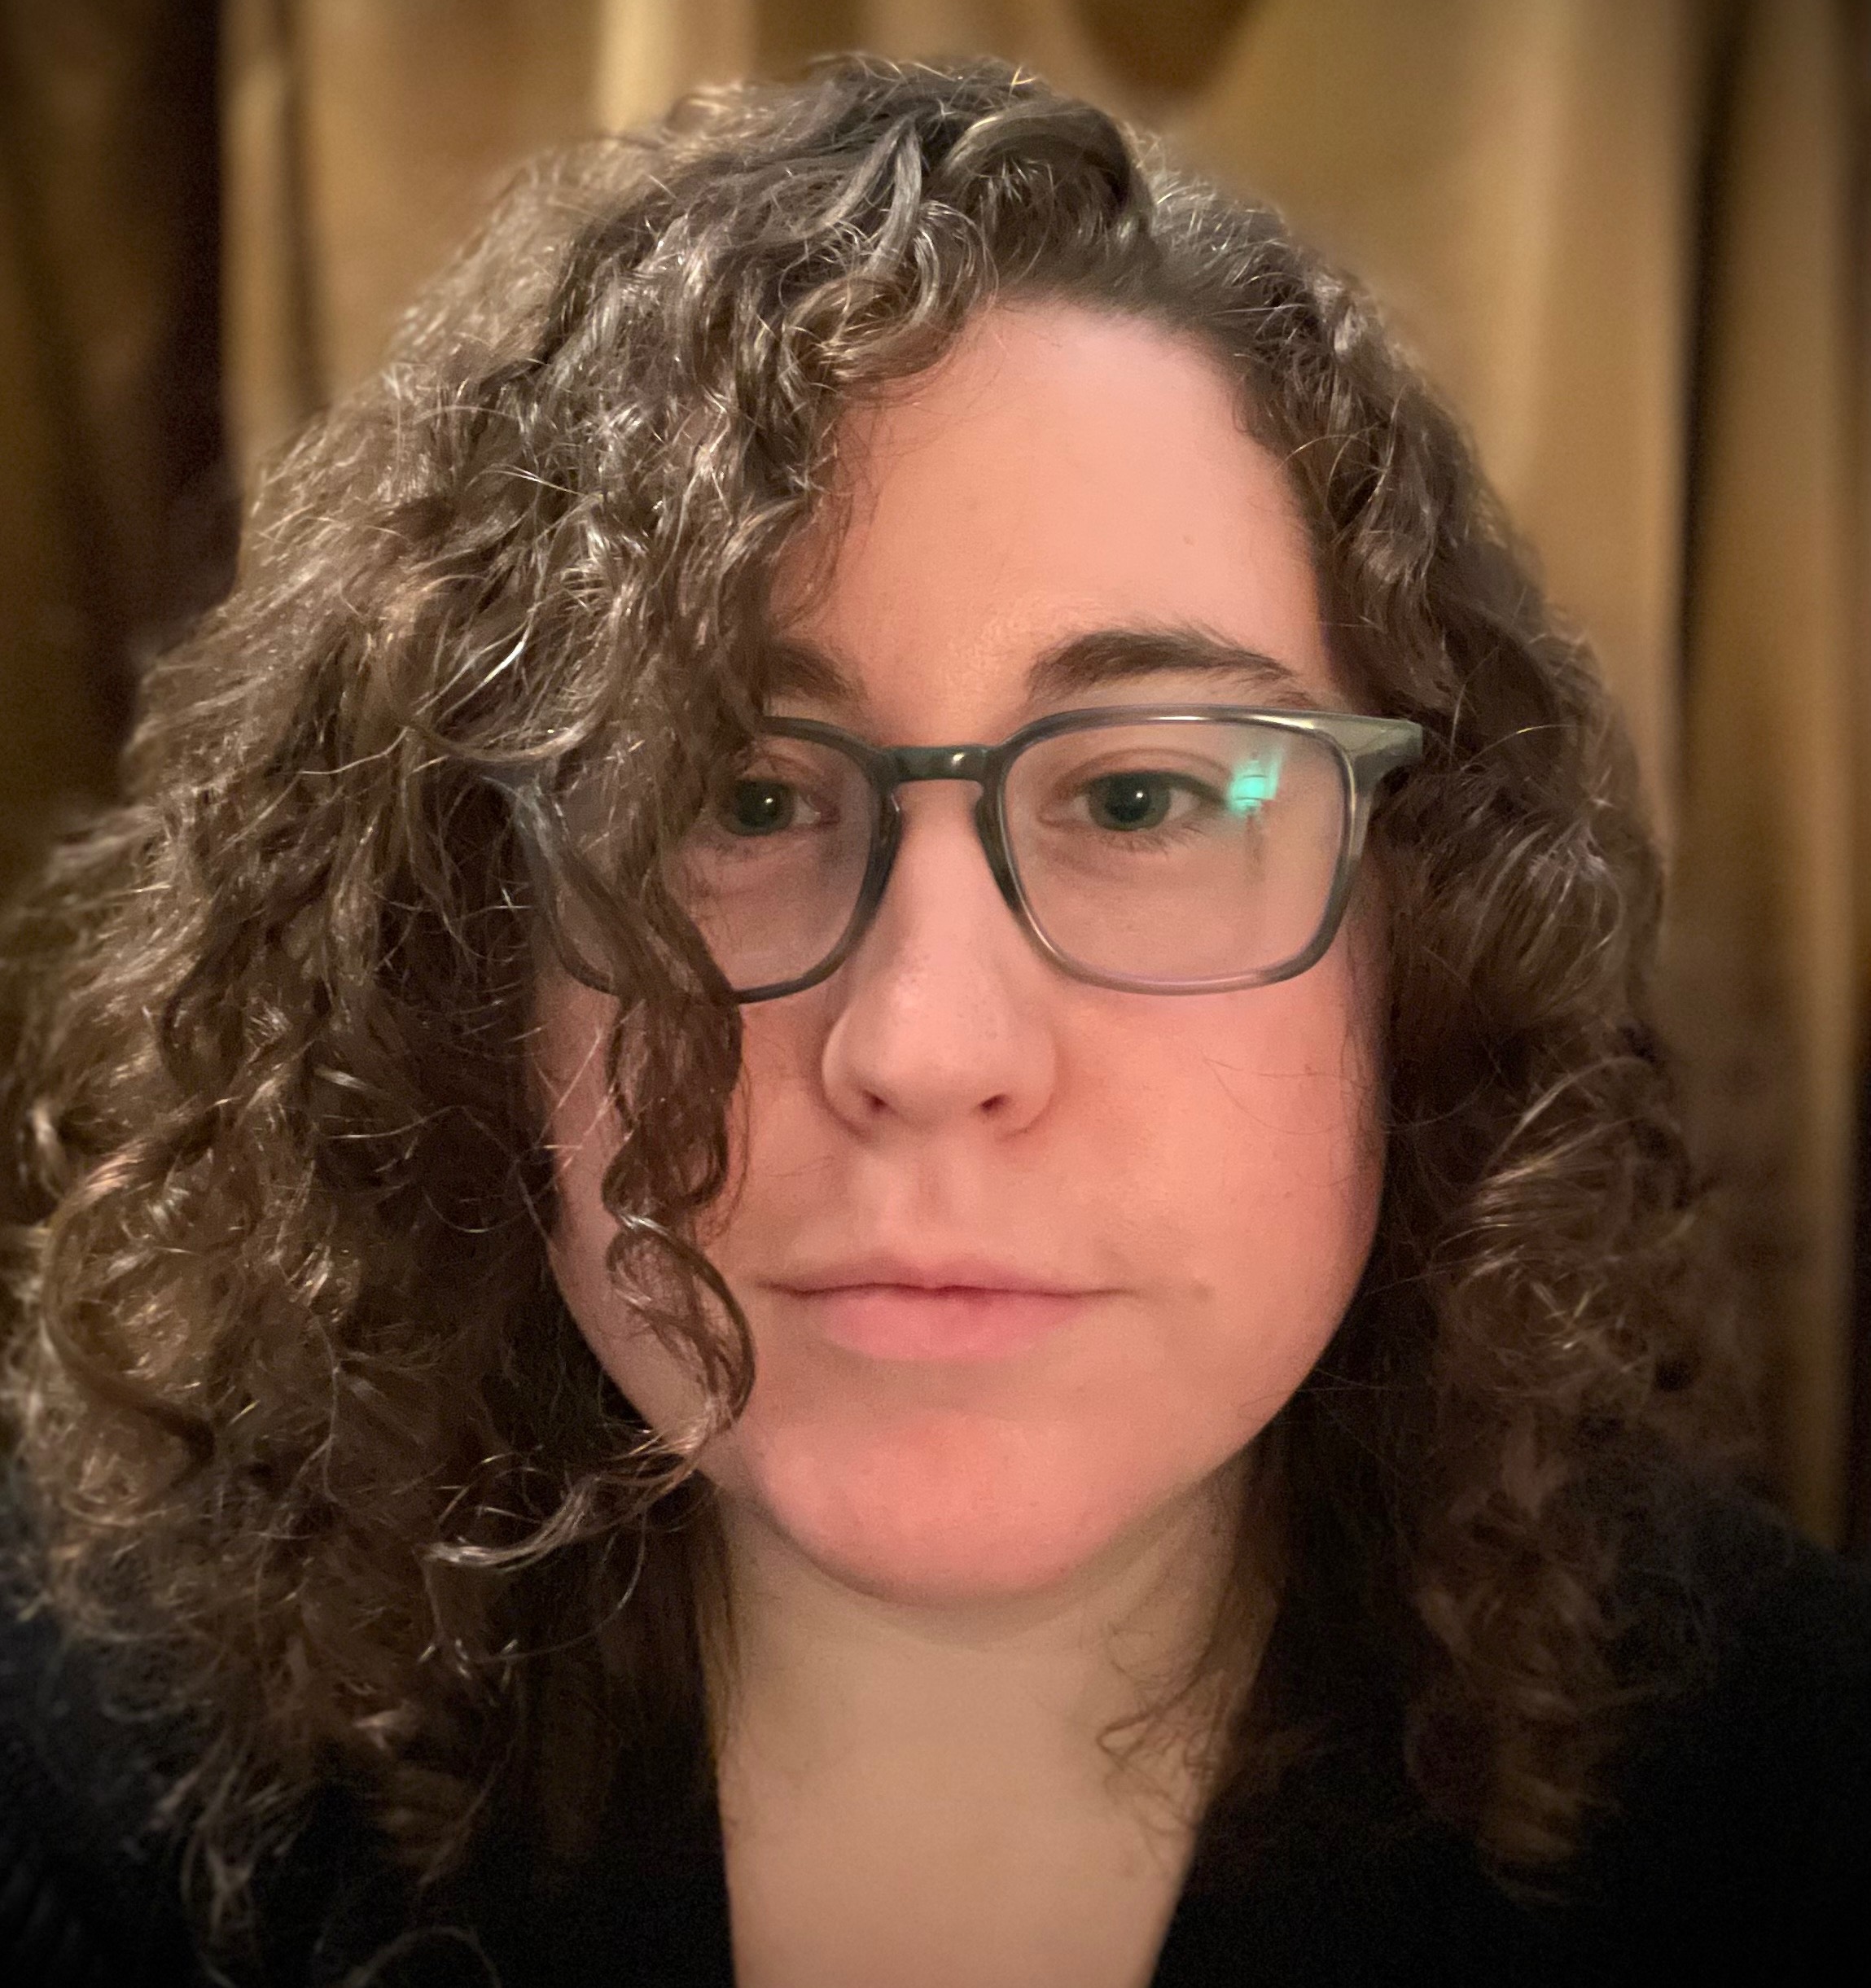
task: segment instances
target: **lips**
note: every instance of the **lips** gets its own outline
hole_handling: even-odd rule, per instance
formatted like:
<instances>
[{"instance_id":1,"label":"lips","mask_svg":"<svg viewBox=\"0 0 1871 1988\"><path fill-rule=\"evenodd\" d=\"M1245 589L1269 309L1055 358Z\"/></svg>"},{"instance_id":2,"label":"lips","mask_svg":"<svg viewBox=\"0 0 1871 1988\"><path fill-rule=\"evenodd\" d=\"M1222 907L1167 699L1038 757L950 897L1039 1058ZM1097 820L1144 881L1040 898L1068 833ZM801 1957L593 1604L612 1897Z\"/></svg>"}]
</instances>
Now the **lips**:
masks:
<instances>
[{"instance_id":1,"label":"lips","mask_svg":"<svg viewBox=\"0 0 1871 1988\"><path fill-rule=\"evenodd\" d=\"M786 1275L770 1287L822 1336L846 1350L885 1361L978 1361L1010 1358L1028 1349L1071 1322L1098 1294L1093 1289L975 1259L912 1261L877 1256Z\"/></svg>"}]
</instances>

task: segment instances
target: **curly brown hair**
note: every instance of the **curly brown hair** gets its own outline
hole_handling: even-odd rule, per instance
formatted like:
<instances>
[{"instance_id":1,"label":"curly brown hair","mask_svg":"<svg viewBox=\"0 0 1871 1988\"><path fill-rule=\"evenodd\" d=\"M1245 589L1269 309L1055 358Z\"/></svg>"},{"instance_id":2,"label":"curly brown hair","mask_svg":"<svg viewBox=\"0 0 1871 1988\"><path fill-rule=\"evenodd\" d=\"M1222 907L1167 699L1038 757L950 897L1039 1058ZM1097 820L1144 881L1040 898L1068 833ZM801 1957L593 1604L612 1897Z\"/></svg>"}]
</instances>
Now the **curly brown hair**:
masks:
<instances>
[{"instance_id":1,"label":"curly brown hair","mask_svg":"<svg viewBox=\"0 0 1871 1988\"><path fill-rule=\"evenodd\" d=\"M75 1631L133 1649L155 1697L195 1734L183 1802L211 1920L226 1922L259 1854L330 1776L361 1787L402 1856L431 1876L456 1863L494 1805L572 1849L620 1752L696 1710L722 1587L719 1531L694 1452L751 1386L745 1327L690 1236L725 1180L737 1012L663 883L656 852L712 758L757 712L774 562L832 496L837 427L856 396L927 367L990 298L1048 298L1133 314L1201 340L1239 379L1244 420L1283 460L1311 528L1334 662L1366 708L1421 724L1428 750L1373 830L1390 937L1387 1185L1369 1272L1325 1358L1263 1440L1284 1567L1278 1618L1227 1744L1210 1835L1248 1856L1264 1793L1289 1763L1378 1737L1422 1802L1510 1872L1555 1866L1579 1839L1641 1665L1630 1628L1661 1459L1701 1445L1720 1372L1694 1255L1695 1185L1646 1009L1660 884L1626 746L1584 645L1558 628L1458 430L1395 349L1359 291L1295 243L1276 216L1176 171L1100 112L1003 67L904 68L849 58L791 85L706 92L651 129L572 149L526 173L467 254L406 321L387 368L316 422L264 479L232 597L149 672L122 804L63 843L9 931L11 1290L4 1391L45 1593ZM660 1441L600 1371L546 1267L554 1192L527 1061L541 950L568 886L621 993L609 1066L626 1133L606 1181L616 1270L648 1322L708 1383L704 1425ZM600 875L562 832L558 801L598 760L620 768L630 862Z\"/></svg>"}]
</instances>

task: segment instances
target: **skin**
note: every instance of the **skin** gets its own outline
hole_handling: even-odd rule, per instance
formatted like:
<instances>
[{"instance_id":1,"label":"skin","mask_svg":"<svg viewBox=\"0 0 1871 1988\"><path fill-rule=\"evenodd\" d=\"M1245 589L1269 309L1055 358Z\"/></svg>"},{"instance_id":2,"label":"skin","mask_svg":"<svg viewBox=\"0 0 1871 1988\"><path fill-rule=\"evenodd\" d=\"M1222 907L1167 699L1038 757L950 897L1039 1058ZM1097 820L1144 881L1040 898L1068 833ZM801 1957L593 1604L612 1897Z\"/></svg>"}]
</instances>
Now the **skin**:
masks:
<instances>
[{"instance_id":1,"label":"skin","mask_svg":"<svg viewBox=\"0 0 1871 1988\"><path fill-rule=\"evenodd\" d=\"M1343 1315L1372 1242L1383 1162L1376 1124L1378 974L1358 910L1318 966L1279 985L1212 996L1141 996L1075 982L1038 954L1001 900L974 836L971 786L907 789L905 839L879 918L854 957L820 988L748 1008L736 1135L741 1180L704 1238L750 1319L758 1377L747 1412L704 1453L729 1538L738 1663L719 1706L721 1796L739 1978L748 1983L1146 1982L1188 1857L1200 1773L1172 1749L1147 1772L1115 1773L1098 1736L1189 1659L1230 1563L1250 1445L1313 1364ZM848 694L782 701L889 744L997 740L1042 710L1098 703L1260 701L1254 685L1178 672L1033 701L1028 672L1063 639L1105 626L1194 628L1277 658L1314 706L1348 705L1328 661L1305 529L1277 462L1242 431L1229 381L1194 344L1151 326L1062 305L990 311L935 370L849 418L841 453L852 497L839 536L807 539L780 578L782 624L836 665ZM609 1228L597 1189L616 1136L599 1077L600 997L557 982L545 989L541 1044L563 1211L553 1253L562 1290L598 1358L645 1415L672 1430L696 1407L689 1382L623 1313L602 1270ZM914 1263L984 1260L1067 1292L1054 1330L1000 1360L905 1361L854 1352L825 1329L839 1306L898 1322L943 1300L883 1287L831 1299L801 1281L879 1251Z\"/></svg>"}]
</instances>

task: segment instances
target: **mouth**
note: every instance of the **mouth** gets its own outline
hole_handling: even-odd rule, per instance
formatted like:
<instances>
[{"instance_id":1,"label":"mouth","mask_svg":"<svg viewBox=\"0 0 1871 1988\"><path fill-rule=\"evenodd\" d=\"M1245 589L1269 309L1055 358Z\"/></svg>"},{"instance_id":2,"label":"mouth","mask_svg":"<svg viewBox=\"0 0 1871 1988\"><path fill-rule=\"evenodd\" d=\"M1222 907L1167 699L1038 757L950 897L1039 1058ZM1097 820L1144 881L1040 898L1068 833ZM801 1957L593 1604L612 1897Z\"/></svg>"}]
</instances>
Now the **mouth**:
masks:
<instances>
[{"instance_id":1,"label":"mouth","mask_svg":"<svg viewBox=\"0 0 1871 1988\"><path fill-rule=\"evenodd\" d=\"M787 1277L771 1286L817 1333L847 1351L884 1361L988 1361L1007 1359L1028 1350L1081 1315L1098 1290L991 1265L966 1263L913 1264L877 1259Z\"/></svg>"}]
</instances>

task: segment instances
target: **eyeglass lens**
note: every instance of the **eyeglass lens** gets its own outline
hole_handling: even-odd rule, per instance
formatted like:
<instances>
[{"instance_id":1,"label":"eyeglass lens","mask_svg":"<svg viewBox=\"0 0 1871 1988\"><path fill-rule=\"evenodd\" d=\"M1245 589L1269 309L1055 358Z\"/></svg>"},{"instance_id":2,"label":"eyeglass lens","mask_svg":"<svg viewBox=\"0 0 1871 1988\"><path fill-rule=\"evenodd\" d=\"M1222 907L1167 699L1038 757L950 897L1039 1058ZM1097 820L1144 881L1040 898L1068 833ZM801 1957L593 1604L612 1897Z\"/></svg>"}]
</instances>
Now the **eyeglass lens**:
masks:
<instances>
[{"instance_id":1,"label":"eyeglass lens","mask_svg":"<svg viewBox=\"0 0 1871 1988\"><path fill-rule=\"evenodd\" d=\"M1341 853L1347 807L1343 764L1329 742L1310 734L1243 721L1203 720L1172 724L1105 724L1039 738L1008 768L1003 801L1007 851L1033 922L1058 955L1097 976L1174 984L1242 979L1282 966L1307 950L1323 920ZM677 855L675 886L728 981L740 991L808 977L834 953L857 911L877 827L878 797L861 766L837 748L812 740L766 736L722 784Z\"/></svg>"}]
</instances>

